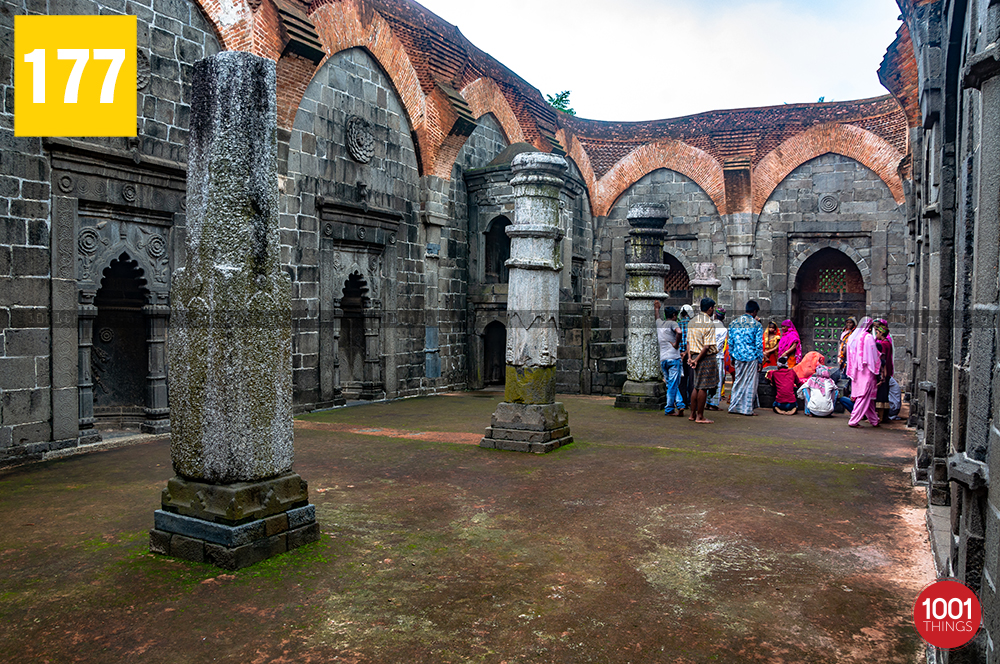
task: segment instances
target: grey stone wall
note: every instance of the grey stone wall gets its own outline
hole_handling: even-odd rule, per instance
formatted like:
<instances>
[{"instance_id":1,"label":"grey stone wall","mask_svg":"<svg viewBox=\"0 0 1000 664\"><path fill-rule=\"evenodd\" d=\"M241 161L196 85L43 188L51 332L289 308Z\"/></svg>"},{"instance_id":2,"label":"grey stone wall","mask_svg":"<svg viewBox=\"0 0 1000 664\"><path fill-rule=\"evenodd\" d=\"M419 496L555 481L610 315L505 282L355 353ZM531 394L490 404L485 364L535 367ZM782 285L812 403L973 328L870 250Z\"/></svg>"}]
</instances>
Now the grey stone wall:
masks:
<instances>
[{"instance_id":1,"label":"grey stone wall","mask_svg":"<svg viewBox=\"0 0 1000 664\"><path fill-rule=\"evenodd\" d=\"M679 173L665 169L659 169L644 176L622 195L611 210L599 231L597 267L594 296L595 312L600 318L602 327L614 327L616 339L624 339L623 333L625 280L625 249L629 228L626 218L629 207L639 203L666 203L671 217L666 228L673 237L665 245L678 257L693 262L714 262L721 268L725 263L725 235L721 218L708 194L689 178Z\"/></svg>"},{"instance_id":2,"label":"grey stone wall","mask_svg":"<svg viewBox=\"0 0 1000 664\"><path fill-rule=\"evenodd\" d=\"M471 243L480 241L470 220L469 197L464 175L467 170L485 167L509 145L499 123L491 113L477 119L478 126L460 151L453 167L449 197L449 214L452 223L442 229L439 275L441 311L439 321L439 336L442 374L450 385L463 386L467 384L470 360L468 338L468 298L471 263Z\"/></svg>"},{"instance_id":3,"label":"grey stone wall","mask_svg":"<svg viewBox=\"0 0 1000 664\"><path fill-rule=\"evenodd\" d=\"M75 310L52 312L50 302L51 162L41 138L15 138L13 134L13 35L15 15L37 14L136 14L140 60L150 62L137 95L139 139L111 138L83 138L77 140L99 147L184 162L186 158L190 66L197 60L220 49L214 32L195 4L185 0L111 0L99 3L88 0L60 0L17 2L3 1L0 9L0 155L0 293L0 457L38 455L52 447L50 375L52 324L76 326Z\"/></svg>"},{"instance_id":4,"label":"grey stone wall","mask_svg":"<svg viewBox=\"0 0 1000 664\"><path fill-rule=\"evenodd\" d=\"M332 308L332 297L339 297L343 283L333 284L333 291L321 301L320 273L324 268L340 274L332 265L322 266L321 261L348 261L359 256L348 251L353 247L361 251L361 238L355 237L338 245L349 249L338 258L331 252L320 252L321 214L317 199L392 211L402 216L402 222L383 263L378 290L370 293L386 313L385 326L408 331L397 336L384 327L380 349L398 379L389 385L387 369L385 390L395 397L419 392L424 371L423 336L411 331L424 329L424 250L418 230L419 175L409 122L389 78L376 61L363 49L351 49L332 56L316 74L303 96L286 149L279 149L279 173L286 173L279 205L283 264L293 279L293 310L297 325L293 343L293 365L296 408L304 409L318 401L320 348L317 324L321 312ZM369 121L374 139L374 151L368 164L352 158L346 146L347 122L351 116ZM358 182L367 185L363 196L358 190Z\"/></svg>"},{"instance_id":5,"label":"grey stone wall","mask_svg":"<svg viewBox=\"0 0 1000 664\"><path fill-rule=\"evenodd\" d=\"M897 378L906 389L908 371L906 367L907 329L905 320L908 304L907 294L906 225L905 206L896 203L887 186L875 173L855 160L836 154L826 154L799 166L782 181L768 199L757 222L755 251L749 262L750 294L773 318L792 315L791 291L795 286L796 271L809 256L820 248L831 247L841 251L854 261L864 277L867 291L867 311L889 318L895 344ZM836 209L828 212L821 210L821 199L831 196L836 200ZM728 286L728 270L721 271L724 291Z\"/></svg>"}]
</instances>

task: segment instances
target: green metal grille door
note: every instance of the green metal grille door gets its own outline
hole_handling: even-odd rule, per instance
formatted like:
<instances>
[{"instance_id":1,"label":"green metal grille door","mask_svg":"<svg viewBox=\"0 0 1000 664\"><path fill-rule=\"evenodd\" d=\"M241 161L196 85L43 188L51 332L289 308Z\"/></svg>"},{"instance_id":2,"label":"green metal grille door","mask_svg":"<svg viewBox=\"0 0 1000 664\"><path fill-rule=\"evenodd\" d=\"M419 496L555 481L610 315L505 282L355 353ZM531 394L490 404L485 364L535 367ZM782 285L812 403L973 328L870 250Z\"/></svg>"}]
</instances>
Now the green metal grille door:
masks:
<instances>
[{"instance_id":1,"label":"green metal grille door","mask_svg":"<svg viewBox=\"0 0 1000 664\"><path fill-rule=\"evenodd\" d=\"M850 314L826 313L817 313L813 318L813 337L814 349L824 355L827 365L836 365L839 351L840 336Z\"/></svg>"}]
</instances>

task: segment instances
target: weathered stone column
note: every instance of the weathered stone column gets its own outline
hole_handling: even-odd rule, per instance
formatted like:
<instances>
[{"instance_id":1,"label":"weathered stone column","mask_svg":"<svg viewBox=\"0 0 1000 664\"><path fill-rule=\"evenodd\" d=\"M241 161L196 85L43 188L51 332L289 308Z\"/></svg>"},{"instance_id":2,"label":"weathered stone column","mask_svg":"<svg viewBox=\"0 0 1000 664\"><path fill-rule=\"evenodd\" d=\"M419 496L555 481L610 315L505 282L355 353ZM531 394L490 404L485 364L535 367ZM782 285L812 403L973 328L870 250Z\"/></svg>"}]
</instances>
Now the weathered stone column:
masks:
<instances>
[{"instance_id":1,"label":"weathered stone column","mask_svg":"<svg viewBox=\"0 0 1000 664\"><path fill-rule=\"evenodd\" d=\"M716 276L716 265L713 263L694 263L693 267L696 275L691 279L690 283L692 287L694 304L696 312L701 299L709 297L718 302L719 296L719 289L721 282Z\"/></svg>"},{"instance_id":2,"label":"weathered stone column","mask_svg":"<svg viewBox=\"0 0 1000 664\"><path fill-rule=\"evenodd\" d=\"M167 483L151 534L151 550L191 560L206 561L228 569L244 567L320 537L313 506L308 504L306 483L291 470L293 456L290 280L279 264L275 62L246 53L227 51L195 63L193 73L187 196L186 265L173 273L171 296L173 311L168 351L170 360L171 456L176 476Z\"/></svg>"},{"instance_id":3,"label":"weathered stone column","mask_svg":"<svg viewBox=\"0 0 1000 664\"><path fill-rule=\"evenodd\" d=\"M93 380L91 368L91 360L93 344L93 329L98 310L94 303L97 291L81 291L79 295L78 316L78 378L79 400L79 445L101 442L102 436L95 426L93 387Z\"/></svg>"},{"instance_id":4,"label":"weathered stone column","mask_svg":"<svg viewBox=\"0 0 1000 664\"><path fill-rule=\"evenodd\" d=\"M562 403L555 402L560 273L562 261L559 241L563 235L559 225L559 197L564 183L562 176L569 166L561 156L544 153L521 153L514 158L512 166L515 201L514 223L506 229L511 242L511 258L505 263L510 269L508 299L508 325L506 355L505 401L499 404L481 443L481 447L527 452L544 453L571 442L567 414Z\"/></svg>"},{"instance_id":5,"label":"weathered stone column","mask_svg":"<svg viewBox=\"0 0 1000 664\"><path fill-rule=\"evenodd\" d=\"M627 217L630 227L630 249L626 266L627 281L626 298L628 326L627 349L627 379L614 405L619 408L646 409L663 409L666 401L665 387L659 361L659 350L655 322L654 301L666 298L664 278L670 267L663 263L664 228L669 215L663 204L638 204L630 208Z\"/></svg>"},{"instance_id":6,"label":"weathered stone column","mask_svg":"<svg viewBox=\"0 0 1000 664\"><path fill-rule=\"evenodd\" d=\"M170 432L170 427L166 367L166 354L165 350L167 322L169 317L169 306L162 304L147 304L142 308L146 318L148 334L147 342L148 352L148 371L146 385L146 393L145 420L139 429L143 432L156 434Z\"/></svg>"}]
</instances>

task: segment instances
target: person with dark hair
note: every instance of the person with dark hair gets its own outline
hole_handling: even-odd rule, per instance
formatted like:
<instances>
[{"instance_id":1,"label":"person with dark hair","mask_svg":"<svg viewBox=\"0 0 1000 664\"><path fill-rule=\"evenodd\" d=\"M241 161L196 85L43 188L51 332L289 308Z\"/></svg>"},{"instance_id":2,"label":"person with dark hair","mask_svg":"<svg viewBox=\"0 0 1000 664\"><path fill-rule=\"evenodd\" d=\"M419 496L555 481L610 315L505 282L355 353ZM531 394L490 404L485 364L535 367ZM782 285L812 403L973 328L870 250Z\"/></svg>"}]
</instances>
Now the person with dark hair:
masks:
<instances>
[{"instance_id":1,"label":"person with dark hair","mask_svg":"<svg viewBox=\"0 0 1000 664\"><path fill-rule=\"evenodd\" d=\"M714 322L716 333L717 362L718 366L719 382L717 391L709 399L706 408L715 411L719 411L719 406L724 396L726 371L726 358L728 335L728 329L725 323L726 310L720 306L716 306L714 318Z\"/></svg>"},{"instance_id":2,"label":"person with dark hair","mask_svg":"<svg viewBox=\"0 0 1000 664\"><path fill-rule=\"evenodd\" d=\"M664 414L682 416L686 407L683 395L679 393L680 383L682 372L682 361L679 349L682 333L680 325L676 322L678 311L675 307L665 307L663 318L660 317L662 302L657 299L654 303L654 312L656 319L656 326L660 357L660 364L666 386L666 401Z\"/></svg>"},{"instance_id":3,"label":"person with dark hair","mask_svg":"<svg viewBox=\"0 0 1000 664\"><path fill-rule=\"evenodd\" d=\"M715 301L707 297L702 299L700 304L701 312L692 319L688 329L688 364L694 371L694 390L691 402L693 412L689 420L707 424L714 423L703 416L710 392L714 393L718 386L718 371L716 337L714 318Z\"/></svg>"},{"instance_id":4,"label":"person with dark hair","mask_svg":"<svg viewBox=\"0 0 1000 664\"><path fill-rule=\"evenodd\" d=\"M770 372L768 377L777 390L773 406L774 412L783 415L795 415L797 411L797 404L796 389L802 383L793 370L788 367L788 359L782 356L778 360L778 368Z\"/></svg>"},{"instance_id":5,"label":"person with dark hair","mask_svg":"<svg viewBox=\"0 0 1000 664\"><path fill-rule=\"evenodd\" d=\"M687 404L691 404L694 380L693 371L688 365L689 356L687 343L688 329L691 320L695 314L694 309L690 304L686 304L681 307L678 317L678 323L681 329L681 341L678 350L680 351L682 359L682 375L679 388L681 400Z\"/></svg>"},{"instance_id":6,"label":"person with dark hair","mask_svg":"<svg viewBox=\"0 0 1000 664\"><path fill-rule=\"evenodd\" d=\"M750 416L755 415L754 410L758 389L759 371L764 359L763 350L763 329L757 318L760 308L755 301L749 300L745 309L746 313L733 322L729 329L728 341L730 354L735 370L735 376L730 401L729 412Z\"/></svg>"}]
</instances>

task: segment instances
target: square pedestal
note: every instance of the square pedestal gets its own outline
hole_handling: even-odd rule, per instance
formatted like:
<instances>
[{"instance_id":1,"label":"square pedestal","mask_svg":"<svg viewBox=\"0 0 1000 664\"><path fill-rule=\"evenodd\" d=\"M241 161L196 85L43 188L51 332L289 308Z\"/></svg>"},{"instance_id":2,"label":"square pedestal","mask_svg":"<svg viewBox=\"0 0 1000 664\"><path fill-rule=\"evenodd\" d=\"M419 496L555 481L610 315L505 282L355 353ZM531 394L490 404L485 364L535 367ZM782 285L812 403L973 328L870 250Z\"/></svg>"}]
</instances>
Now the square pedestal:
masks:
<instances>
[{"instance_id":1,"label":"square pedestal","mask_svg":"<svg viewBox=\"0 0 1000 664\"><path fill-rule=\"evenodd\" d=\"M150 531L150 548L153 552L199 562L207 562L229 570L239 569L319 539L320 533L313 506L308 504L306 484L297 474L290 473L268 480L220 485L197 482L177 477L170 479L161 499L162 509L154 512L154 529Z\"/></svg>"},{"instance_id":2,"label":"square pedestal","mask_svg":"<svg viewBox=\"0 0 1000 664\"><path fill-rule=\"evenodd\" d=\"M666 389L663 381L652 381L646 382L626 381L622 389L622 393L616 397L615 407L642 410L663 410L666 405Z\"/></svg>"},{"instance_id":3,"label":"square pedestal","mask_svg":"<svg viewBox=\"0 0 1000 664\"><path fill-rule=\"evenodd\" d=\"M538 404L525 404L501 402L493 414L491 426L486 429L486 435L480 443L480 447L523 452L545 453L572 442L568 421L568 416L562 403Z\"/></svg>"}]
</instances>

